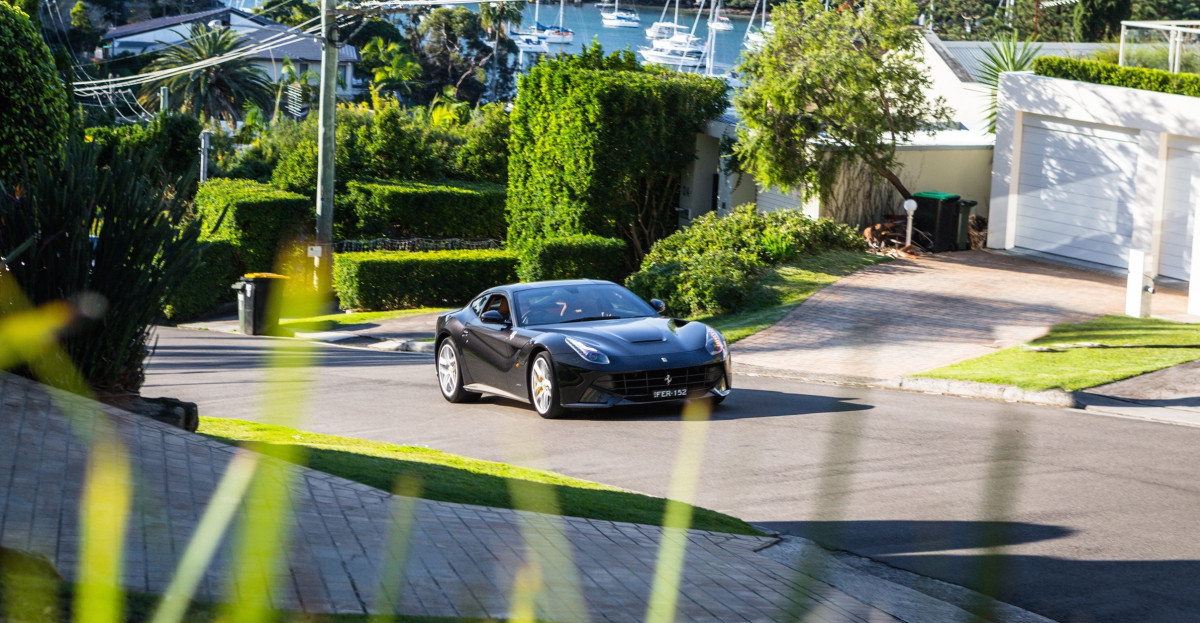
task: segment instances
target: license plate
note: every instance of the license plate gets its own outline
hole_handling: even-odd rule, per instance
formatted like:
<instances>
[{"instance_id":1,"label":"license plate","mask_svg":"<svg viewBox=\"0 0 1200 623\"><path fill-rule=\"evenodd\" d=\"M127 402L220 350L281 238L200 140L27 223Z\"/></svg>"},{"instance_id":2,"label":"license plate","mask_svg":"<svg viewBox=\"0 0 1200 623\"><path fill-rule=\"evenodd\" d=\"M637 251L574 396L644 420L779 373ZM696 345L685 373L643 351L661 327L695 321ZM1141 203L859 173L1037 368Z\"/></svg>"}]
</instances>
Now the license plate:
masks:
<instances>
[{"instance_id":1,"label":"license plate","mask_svg":"<svg viewBox=\"0 0 1200 623\"><path fill-rule=\"evenodd\" d=\"M677 388L679 389L659 390L653 391L652 395L654 399L662 399L671 398L686 397L688 392L687 388Z\"/></svg>"}]
</instances>

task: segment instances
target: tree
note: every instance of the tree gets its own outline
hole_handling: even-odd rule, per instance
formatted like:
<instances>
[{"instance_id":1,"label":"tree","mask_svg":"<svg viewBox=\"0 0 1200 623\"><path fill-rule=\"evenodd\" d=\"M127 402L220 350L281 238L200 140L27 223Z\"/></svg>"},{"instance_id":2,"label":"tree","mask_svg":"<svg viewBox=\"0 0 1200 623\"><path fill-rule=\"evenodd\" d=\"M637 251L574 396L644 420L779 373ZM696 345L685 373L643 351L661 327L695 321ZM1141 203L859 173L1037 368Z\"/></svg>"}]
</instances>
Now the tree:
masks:
<instances>
[{"instance_id":1,"label":"tree","mask_svg":"<svg viewBox=\"0 0 1200 623\"><path fill-rule=\"evenodd\" d=\"M429 102L449 85L454 88L454 97L475 104L486 90L488 78L486 68L503 46L514 45L491 21L485 21L481 14L460 6L454 9L440 8L434 10L420 22L419 29L421 40L419 51L426 80L419 98L421 102ZM494 40L488 41L487 36L492 36Z\"/></svg>"},{"instance_id":2,"label":"tree","mask_svg":"<svg viewBox=\"0 0 1200 623\"><path fill-rule=\"evenodd\" d=\"M290 58L285 56L282 62L278 79L275 84L275 97L273 114L271 118L272 122L278 119L281 111L281 105L284 93L291 85L299 85L302 99L307 103L311 103L312 93L314 89L313 83L319 81L319 74L311 68L300 73Z\"/></svg>"},{"instance_id":3,"label":"tree","mask_svg":"<svg viewBox=\"0 0 1200 623\"><path fill-rule=\"evenodd\" d=\"M1141 21L1164 20L1200 20L1200 4L1192 0L1134 0L1132 8L1132 19Z\"/></svg>"},{"instance_id":4,"label":"tree","mask_svg":"<svg viewBox=\"0 0 1200 623\"><path fill-rule=\"evenodd\" d=\"M1130 19L1132 12L1132 0L1079 0L1075 7L1073 19L1075 39L1081 41L1094 41L1111 40L1120 36L1121 29L1121 21Z\"/></svg>"},{"instance_id":5,"label":"tree","mask_svg":"<svg viewBox=\"0 0 1200 623\"><path fill-rule=\"evenodd\" d=\"M11 182L21 169L35 158L58 149L65 138L68 125L68 98L57 75L51 52L30 20L22 11L4 2L0 2L0 59L0 134L0 183Z\"/></svg>"},{"instance_id":6,"label":"tree","mask_svg":"<svg viewBox=\"0 0 1200 623\"><path fill-rule=\"evenodd\" d=\"M267 0L258 8L252 9L253 13L266 17L274 21L290 26L297 26L320 16L320 10L316 3L305 0Z\"/></svg>"},{"instance_id":7,"label":"tree","mask_svg":"<svg viewBox=\"0 0 1200 623\"><path fill-rule=\"evenodd\" d=\"M759 182L788 190L800 187L808 194L828 191L842 165L859 160L888 181L906 198L911 195L896 173L895 145L951 119L943 99L928 100L931 84L920 58L920 32L911 26L917 7L909 0L855 1L827 11L820 0L783 4L773 13L774 31L760 51L749 54L740 66L748 85L734 100L744 126L735 149L738 159L753 169Z\"/></svg>"},{"instance_id":8,"label":"tree","mask_svg":"<svg viewBox=\"0 0 1200 623\"><path fill-rule=\"evenodd\" d=\"M417 80L423 75L423 70L416 57L409 52L402 40L389 42L380 37L374 37L362 49L363 64L359 66L373 75L373 89L377 92L390 91L398 95L410 95Z\"/></svg>"},{"instance_id":9,"label":"tree","mask_svg":"<svg viewBox=\"0 0 1200 623\"><path fill-rule=\"evenodd\" d=\"M1028 71L1032 69L1034 60L1042 49L1040 45L1035 46L1028 42L1018 44L1016 32L1010 40L1002 42L991 42L991 47L983 50L985 59L981 66L982 74L978 82L987 88L989 93L989 103L986 110L987 132L995 134L998 83L1002 72Z\"/></svg>"},{"instance_id":10,"label":"tree","mask_svg":"<svg viewBox=\"0 0 1200 623\"><path fill-rule=\"evenodd\" d=\"M197 68L146 83L141 95L146 101L155 97L160 86L167 86L173 103L178 101L182 110L211 118L234 122L240 119L246 104L253 104L265 109L272 105L271 86L266 76L247 56ZM232 52L242 45L242 37L228 28L211 29L205 24L191 24L186 41L163 50L147 68L148 72L176 69Z\"/></svg>"},{"instance_id":11,"label":"tree","mask_svg":"<svg viewBox=\"0 0 1200 623\"><path fill-rule=\"evenodd\" d=\"M636 267L655 241L671 233L676 228L681 172L695 160L695 135L726 106L726 85L721 80L690 74L640 67L630 52L605 58L597 44L591 50L578 57L567 56L546 60L519 79L519 95L511 113L508 201L510 249L524 250L536 240L586 233L625 240L628 244L627 269Z\"/></svg>"}]
</instances>

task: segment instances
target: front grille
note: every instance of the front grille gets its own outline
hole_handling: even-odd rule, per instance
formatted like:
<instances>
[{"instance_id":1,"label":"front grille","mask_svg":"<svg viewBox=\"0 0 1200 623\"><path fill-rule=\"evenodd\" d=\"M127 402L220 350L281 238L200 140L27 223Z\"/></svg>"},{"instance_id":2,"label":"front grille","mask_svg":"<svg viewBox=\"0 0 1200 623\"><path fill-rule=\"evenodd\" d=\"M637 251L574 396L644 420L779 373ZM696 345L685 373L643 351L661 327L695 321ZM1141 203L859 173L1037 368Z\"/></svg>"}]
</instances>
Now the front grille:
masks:
<instances>
[{"instance_id":1,"label":"front grille","mask_svg":"<svg viewBox=\"0 0 1200 623\"><path fill-rule=\"evenodd\" d=\"M600 377L595 381L595 385L613 394L635 401L653 400L655 391L685 388L690 392L710 389L720 378L723 373L723 365L718 363L708 365L613 374Z\"/></svg>"}]
</instances>

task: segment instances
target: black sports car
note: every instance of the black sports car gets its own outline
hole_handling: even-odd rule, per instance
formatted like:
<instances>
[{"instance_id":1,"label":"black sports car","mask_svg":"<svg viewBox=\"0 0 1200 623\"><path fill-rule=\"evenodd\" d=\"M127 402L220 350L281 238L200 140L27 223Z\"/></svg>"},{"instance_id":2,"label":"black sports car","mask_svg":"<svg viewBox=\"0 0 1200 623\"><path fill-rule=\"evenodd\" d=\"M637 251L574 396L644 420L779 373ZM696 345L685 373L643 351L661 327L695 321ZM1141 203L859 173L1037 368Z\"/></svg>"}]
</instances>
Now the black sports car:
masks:
<instances>
[{"instance_id":1,"label":"black sports car","mask_svg":"<svg viewBox=\"0 0 1200 623\"><path fill-rule=\"evenodd\" d=\"M543 418L560 417L566 410L707 397L717 404L730 393L730 360L726 341L719 332L701 323L659 316L664 307L657 299L648 304L624 287L607 281L572 280L514 284L492 288L475 297L465 308L439 315L436 325L436 367L442 393L449 402L473 401L484 392L530 402Z\"/></svg>"}]
</instances>

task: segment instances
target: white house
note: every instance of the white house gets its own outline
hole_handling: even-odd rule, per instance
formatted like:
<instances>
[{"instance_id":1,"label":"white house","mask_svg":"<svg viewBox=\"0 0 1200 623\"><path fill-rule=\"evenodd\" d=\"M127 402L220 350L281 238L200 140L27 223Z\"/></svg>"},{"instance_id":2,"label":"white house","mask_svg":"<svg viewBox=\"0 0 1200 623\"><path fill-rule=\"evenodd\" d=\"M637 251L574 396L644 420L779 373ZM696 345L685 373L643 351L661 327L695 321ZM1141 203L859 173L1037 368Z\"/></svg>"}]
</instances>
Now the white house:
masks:
<instances>
[{"instance_id":1,"label":"white house","mask_svg":"<svg viewBox=\"0 0 1200 623\"><path fill-rule=\"evenodd\" d=\"M1188 314L1200 314L1200 288L1191 277L1200 273L1200 237L1194 232L1200 220L1200 98L1014 73L1003 75L1000 85L995 162L992 178L992 213L988 236L988 247L1024 250L1126 271L1133 260L1147 255L1150 261L1133 271L1189 283Z\"/></svg>"},{"instance_id":2,"label":"white house","mask_svg":"<svg viewBox=\"0 0 1200 623\"><path fill-rule=\"evenodd\" d=\"M321 60L321 45L314 37L277 22L233 8L220 8L195 13L151 19L112 28L102 38L104 57L109 58L126 53L141 54L183 42L187 37L191 25L197 23L228 28L245 37L245 46L254 46L262 48L248 55L272 82L278 80L284 58L289 58L300 72L310 69L318 70ZM349 44L339 47L339 84L337 90L338 96L349 97L355 94L354 65L360 61L358 50Z\"/></svg>"}]
</instances>

